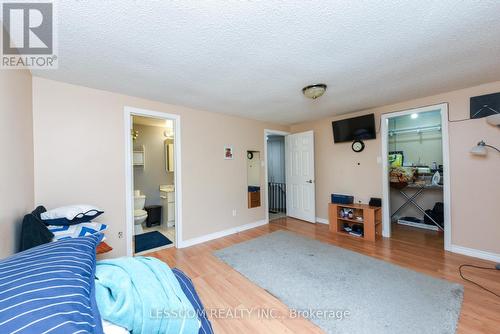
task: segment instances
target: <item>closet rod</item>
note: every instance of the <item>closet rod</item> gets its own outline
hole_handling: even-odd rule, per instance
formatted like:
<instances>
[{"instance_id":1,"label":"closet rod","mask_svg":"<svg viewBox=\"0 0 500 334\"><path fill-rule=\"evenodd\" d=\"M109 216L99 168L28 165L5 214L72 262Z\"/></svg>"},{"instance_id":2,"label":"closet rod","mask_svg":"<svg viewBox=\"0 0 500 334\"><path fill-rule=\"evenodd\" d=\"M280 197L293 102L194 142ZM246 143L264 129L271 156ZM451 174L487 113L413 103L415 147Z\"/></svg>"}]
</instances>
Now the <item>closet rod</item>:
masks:
<instances>
[{"instance_id":1,"label":"closet rod","mask_svg":"<svg viewBox=\"0 0 500 334\"><path fill-rule=\"evenodd\" d=\"M409 128L394 130L390 130L389 133L390 136L394 135L410 133L414 132L418 133L436 131L441 131L442 128L441 125L437 125L433 126L419 127L413 128Z\"/></svg>"}]
</instances>

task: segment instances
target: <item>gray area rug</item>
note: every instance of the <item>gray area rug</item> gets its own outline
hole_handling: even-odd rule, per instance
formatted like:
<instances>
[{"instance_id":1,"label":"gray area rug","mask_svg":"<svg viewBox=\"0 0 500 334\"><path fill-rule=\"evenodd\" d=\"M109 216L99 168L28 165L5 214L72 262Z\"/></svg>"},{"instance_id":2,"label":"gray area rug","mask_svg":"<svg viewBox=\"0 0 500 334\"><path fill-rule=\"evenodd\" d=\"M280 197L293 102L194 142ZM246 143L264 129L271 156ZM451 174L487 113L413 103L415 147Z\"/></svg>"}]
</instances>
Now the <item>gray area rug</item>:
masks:
<instances>
[{"instance_id":1,"label":"gray area rug","mask_svg":"<svg viewBox=\"0 0 500 334\"><path fill-rule=\"evenodd\" d=\"M310 320L328 333L364 333L368 334L385 333L437 334L455 333L463 297L463 286L415 272L389 263L285 231L279 231L217 251L215 255L253 282L277 297L294 312L298 310Z\"/></svg>"}]
</instances>

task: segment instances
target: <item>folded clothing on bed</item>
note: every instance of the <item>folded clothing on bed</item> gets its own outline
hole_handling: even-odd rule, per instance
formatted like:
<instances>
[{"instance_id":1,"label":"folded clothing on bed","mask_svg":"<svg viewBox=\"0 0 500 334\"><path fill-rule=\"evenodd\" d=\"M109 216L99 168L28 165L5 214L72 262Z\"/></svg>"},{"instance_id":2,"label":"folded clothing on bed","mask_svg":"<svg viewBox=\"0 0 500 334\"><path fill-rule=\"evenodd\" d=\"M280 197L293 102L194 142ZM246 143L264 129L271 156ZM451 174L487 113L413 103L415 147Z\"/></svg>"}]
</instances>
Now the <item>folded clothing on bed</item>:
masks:
<instances>
[{"instance_id":1,"label":"folded clothing on bed","mask_svg":"<svg viewBox=\"0 0 500 334\"><path fill-rule=\"evenodd\" d=\"M73 225L51 225L47 226L48 230L53 233L54 236L53 241L80 237L101 233L107 230L108 225L96 222L86 222Z\"/></svg>"},{"instance_id":2,"label":"folded clothing on bed","mask_svg":"<svg viewBox=\"0 0 500 334\"><path fill-rule=\"evenodd\" d=\"M52 241L81 237L101 233L108 229L106 224L89 221L75 224L59 225L47 225L48 220L43 221L40 216L47 212L44 206L38 206L34 211L26 215L23 220L21 233L20 252ZM105 237L101 240L104 241Z\"/></svg>"},{"instance_id":3,"label":"folded clothing on bed","mask_svg":"<svg viewBox=\"0 0 500 334\"><path fill-rule=\"evenodd\" d=\"M183 333L187 334L198 333L200 325L196 312L186 296L171 269L163 262L158 259L147 257L122 258L98 261L96 268L96 300L102 318L127 329L135 334L143 333L148 334L154 334Z\"/></svg>"}]
</instances>

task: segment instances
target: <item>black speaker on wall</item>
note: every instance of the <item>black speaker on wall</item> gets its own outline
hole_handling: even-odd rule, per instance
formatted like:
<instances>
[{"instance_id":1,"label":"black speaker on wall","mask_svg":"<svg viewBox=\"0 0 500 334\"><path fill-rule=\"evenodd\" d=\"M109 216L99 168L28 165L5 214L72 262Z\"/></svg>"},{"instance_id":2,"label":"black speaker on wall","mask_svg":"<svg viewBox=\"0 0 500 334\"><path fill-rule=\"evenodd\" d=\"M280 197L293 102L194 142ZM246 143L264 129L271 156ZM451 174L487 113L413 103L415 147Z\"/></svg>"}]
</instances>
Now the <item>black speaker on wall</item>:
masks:
<instances>
[{"instance_id":1,"label":"black speaker on wall","mask_svg":"<svg viewBox=\"0 0 500 334\"><path fill-rule=\"evenodd\" d=\"M486 117L492 115L500 113L500 92L496 93L479 96L473 97L470 98L470 119Z\"/></svg>"}]
</instances>

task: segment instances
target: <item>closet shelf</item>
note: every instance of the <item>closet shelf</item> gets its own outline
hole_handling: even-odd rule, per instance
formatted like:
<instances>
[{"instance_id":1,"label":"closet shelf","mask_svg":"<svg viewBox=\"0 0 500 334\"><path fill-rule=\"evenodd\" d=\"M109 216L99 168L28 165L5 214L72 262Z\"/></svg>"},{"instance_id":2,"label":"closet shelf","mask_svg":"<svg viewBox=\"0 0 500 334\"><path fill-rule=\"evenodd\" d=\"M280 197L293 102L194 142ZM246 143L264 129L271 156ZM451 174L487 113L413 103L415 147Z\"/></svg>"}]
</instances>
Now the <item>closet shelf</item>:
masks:
<instances>
[{"instance_id":1,"label":"closet shelf","mask_svg":"<svg viewBox=\"0 0 500 334\"><path fill-rule=\"evenodd\" d=\"M394 130L389 130L389 136L404 134L415 133L420 133L437 131L441 131L442 128L441 125L436 125L432 126L420 127L410 128L406 128Z\"/></svg>"}]
</instances>

